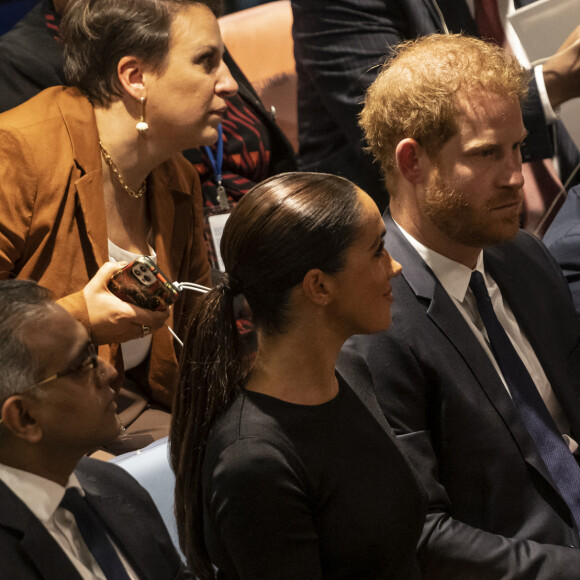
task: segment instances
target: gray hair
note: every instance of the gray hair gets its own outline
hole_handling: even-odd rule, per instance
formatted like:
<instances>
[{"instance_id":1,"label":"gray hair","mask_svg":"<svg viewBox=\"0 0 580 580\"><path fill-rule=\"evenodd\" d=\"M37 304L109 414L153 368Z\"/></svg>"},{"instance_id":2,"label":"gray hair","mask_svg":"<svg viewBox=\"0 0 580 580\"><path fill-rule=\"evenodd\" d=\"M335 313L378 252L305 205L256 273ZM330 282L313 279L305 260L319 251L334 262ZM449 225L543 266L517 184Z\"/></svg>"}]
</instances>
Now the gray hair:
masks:
<instances>
[{"instance_id":1,"label":"gray hair","mask_svg":"<svg viewBox=\"0 0 580 580\"><path fill-rule=\"evenodd\" d=\"M25 342L25 333L30 331L32 323L38 323L41 318L46 315L52 302L49 290L30 280L11 279L0 281L0 404L9 397L23 391L38 381L42 370L36 357L29 349Z\"/></svg>"}]
</instances>

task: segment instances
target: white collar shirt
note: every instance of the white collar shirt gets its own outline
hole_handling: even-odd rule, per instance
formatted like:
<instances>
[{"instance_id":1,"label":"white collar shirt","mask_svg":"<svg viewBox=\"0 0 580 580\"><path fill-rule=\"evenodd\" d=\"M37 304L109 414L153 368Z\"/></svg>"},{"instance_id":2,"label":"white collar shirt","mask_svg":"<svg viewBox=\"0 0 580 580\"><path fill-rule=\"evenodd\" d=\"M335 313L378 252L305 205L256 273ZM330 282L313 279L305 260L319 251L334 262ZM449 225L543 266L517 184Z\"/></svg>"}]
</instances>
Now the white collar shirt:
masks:
<instances>
[{"instance_id":1,"label":"white collar shirt","mask_svg":"<svg viewBox=\"0 0 580 580\"><path fill-rule=\"evenodd\" d=\"M456 306L488 357L509 393L509 389L497 362L491 350L487 333L477 307L476 299L469 287L470 278L473 270L430 249L418 241L402 228L398 226L404 235L432 271ZM497 317L529 373L555 422L573 453L579 448L577 442L569 436L570 426L556 397L541 365L531 345L519 325L509 305L503 298L498 286L491 276L484 271L483 252L480 252L475 269L482 273Z\"/></svg>"},{"instance_id":2,"label":"white collar shirt","mask_svg":"<svg viewBox=\"0 0 580 580\"><path fill-rule=\"evenodd\" d=\"M75 486L84 497L84 492L74 472L70 477L66 487L35 474L2 464L0 464L0 479L28 508L38 519L58 544L74 566L83 580L106 580L104 573L87 547L80 533L73 515L67 510L59 506L67 489ZM138 577L122 553L109 537L117 553L131 580L138 580Z\"/></svg>"}]
</instances>

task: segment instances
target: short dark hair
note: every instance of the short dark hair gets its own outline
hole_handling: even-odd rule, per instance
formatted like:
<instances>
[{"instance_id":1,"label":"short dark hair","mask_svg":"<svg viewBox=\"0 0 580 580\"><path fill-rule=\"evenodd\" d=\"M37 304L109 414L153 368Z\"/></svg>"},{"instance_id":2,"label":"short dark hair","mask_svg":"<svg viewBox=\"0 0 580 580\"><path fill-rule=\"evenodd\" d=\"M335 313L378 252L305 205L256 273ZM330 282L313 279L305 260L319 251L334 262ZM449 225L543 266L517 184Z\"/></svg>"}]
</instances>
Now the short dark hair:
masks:
<instances>
[{"instance_id":1,"label":"short dark hair","mask_svg":"<svg viewBox=\"0 0 580 580\"><path fill-rule=\"evenodd\" d=\"M21 392L39 380L39 374L43 369L39 368L38 360L30 351L25 342L24 334L31 329L32 324L37 324L49 310L49 306L53 304L49 290L30 280L11 279L0 281L0 403L11 395Z\"/></svg>"},{"instance_id":2,"label":"short dark hair","mask_svg":"<svg viewBox=\"0 0 580 580\"><path fill-rule=\"evenodd\" d=\"M194 5L205 5L215 13L219 12L220 0L74 0L66 11L60 27L60 34L64 44L64 70L67 83L81 89L95 105L108 106L115 96L122 96L122 89L117 74L117 65L122 57L132 55L140 58L160 73L163 69L169 49L172 22L176 14L184 7Z\"/></svg>"}]
</instances>

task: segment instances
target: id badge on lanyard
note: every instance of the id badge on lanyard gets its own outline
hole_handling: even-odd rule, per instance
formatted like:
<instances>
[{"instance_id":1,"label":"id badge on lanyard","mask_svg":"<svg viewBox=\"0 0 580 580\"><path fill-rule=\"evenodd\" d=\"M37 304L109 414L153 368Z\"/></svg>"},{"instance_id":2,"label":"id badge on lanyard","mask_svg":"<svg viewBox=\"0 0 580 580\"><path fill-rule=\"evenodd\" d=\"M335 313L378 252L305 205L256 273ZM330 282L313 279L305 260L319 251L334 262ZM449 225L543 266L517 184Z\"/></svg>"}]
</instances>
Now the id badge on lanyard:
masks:
<instances>
[{"instance_id":1,"label":"id badge on lanyard","mask_svg":"<svg viewBox=\"0 0 580 580\"><path fill-rule=\"evenodd\" d=\"M220 251L220 244L221 238L225 224L232 210L232 205L228 199L226 190L222 183L223 147L223 129L221 123L218 127L218 136L216 157L213 153L210 147L204 147L206 153L208 157L215 175L217 187L216 188L218 205L213 207L208 207L204 209L204 216L206 228L206 233L211 246L210 251L210 260L213 267L223 272L225 269Z\"/></svg>"}]
</instances>

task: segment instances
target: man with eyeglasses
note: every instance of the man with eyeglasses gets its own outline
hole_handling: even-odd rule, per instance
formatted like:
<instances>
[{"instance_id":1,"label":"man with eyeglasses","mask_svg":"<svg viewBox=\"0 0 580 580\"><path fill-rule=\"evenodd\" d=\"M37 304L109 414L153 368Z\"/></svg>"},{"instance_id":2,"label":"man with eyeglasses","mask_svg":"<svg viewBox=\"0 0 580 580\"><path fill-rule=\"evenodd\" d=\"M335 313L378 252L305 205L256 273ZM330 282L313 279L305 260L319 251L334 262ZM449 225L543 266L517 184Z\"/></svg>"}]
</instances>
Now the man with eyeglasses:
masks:
<instances>
[{"instance_id":1,"label":"man with eyeglasses","mask_svg":"<svg viewBox=\"0 0 580 580\"><path fill-rule=\"evenodd\" d=\"M0 577L13 579L147 579L154 580L192 577L184 569L157 510L148 494L125 472L116 466L83 456L119 436L121 427L116 415L115 369L98 356L85 328L60 306L51 301L47 290L29 280L0 281Z\"/></svg>"}]
</instances>

